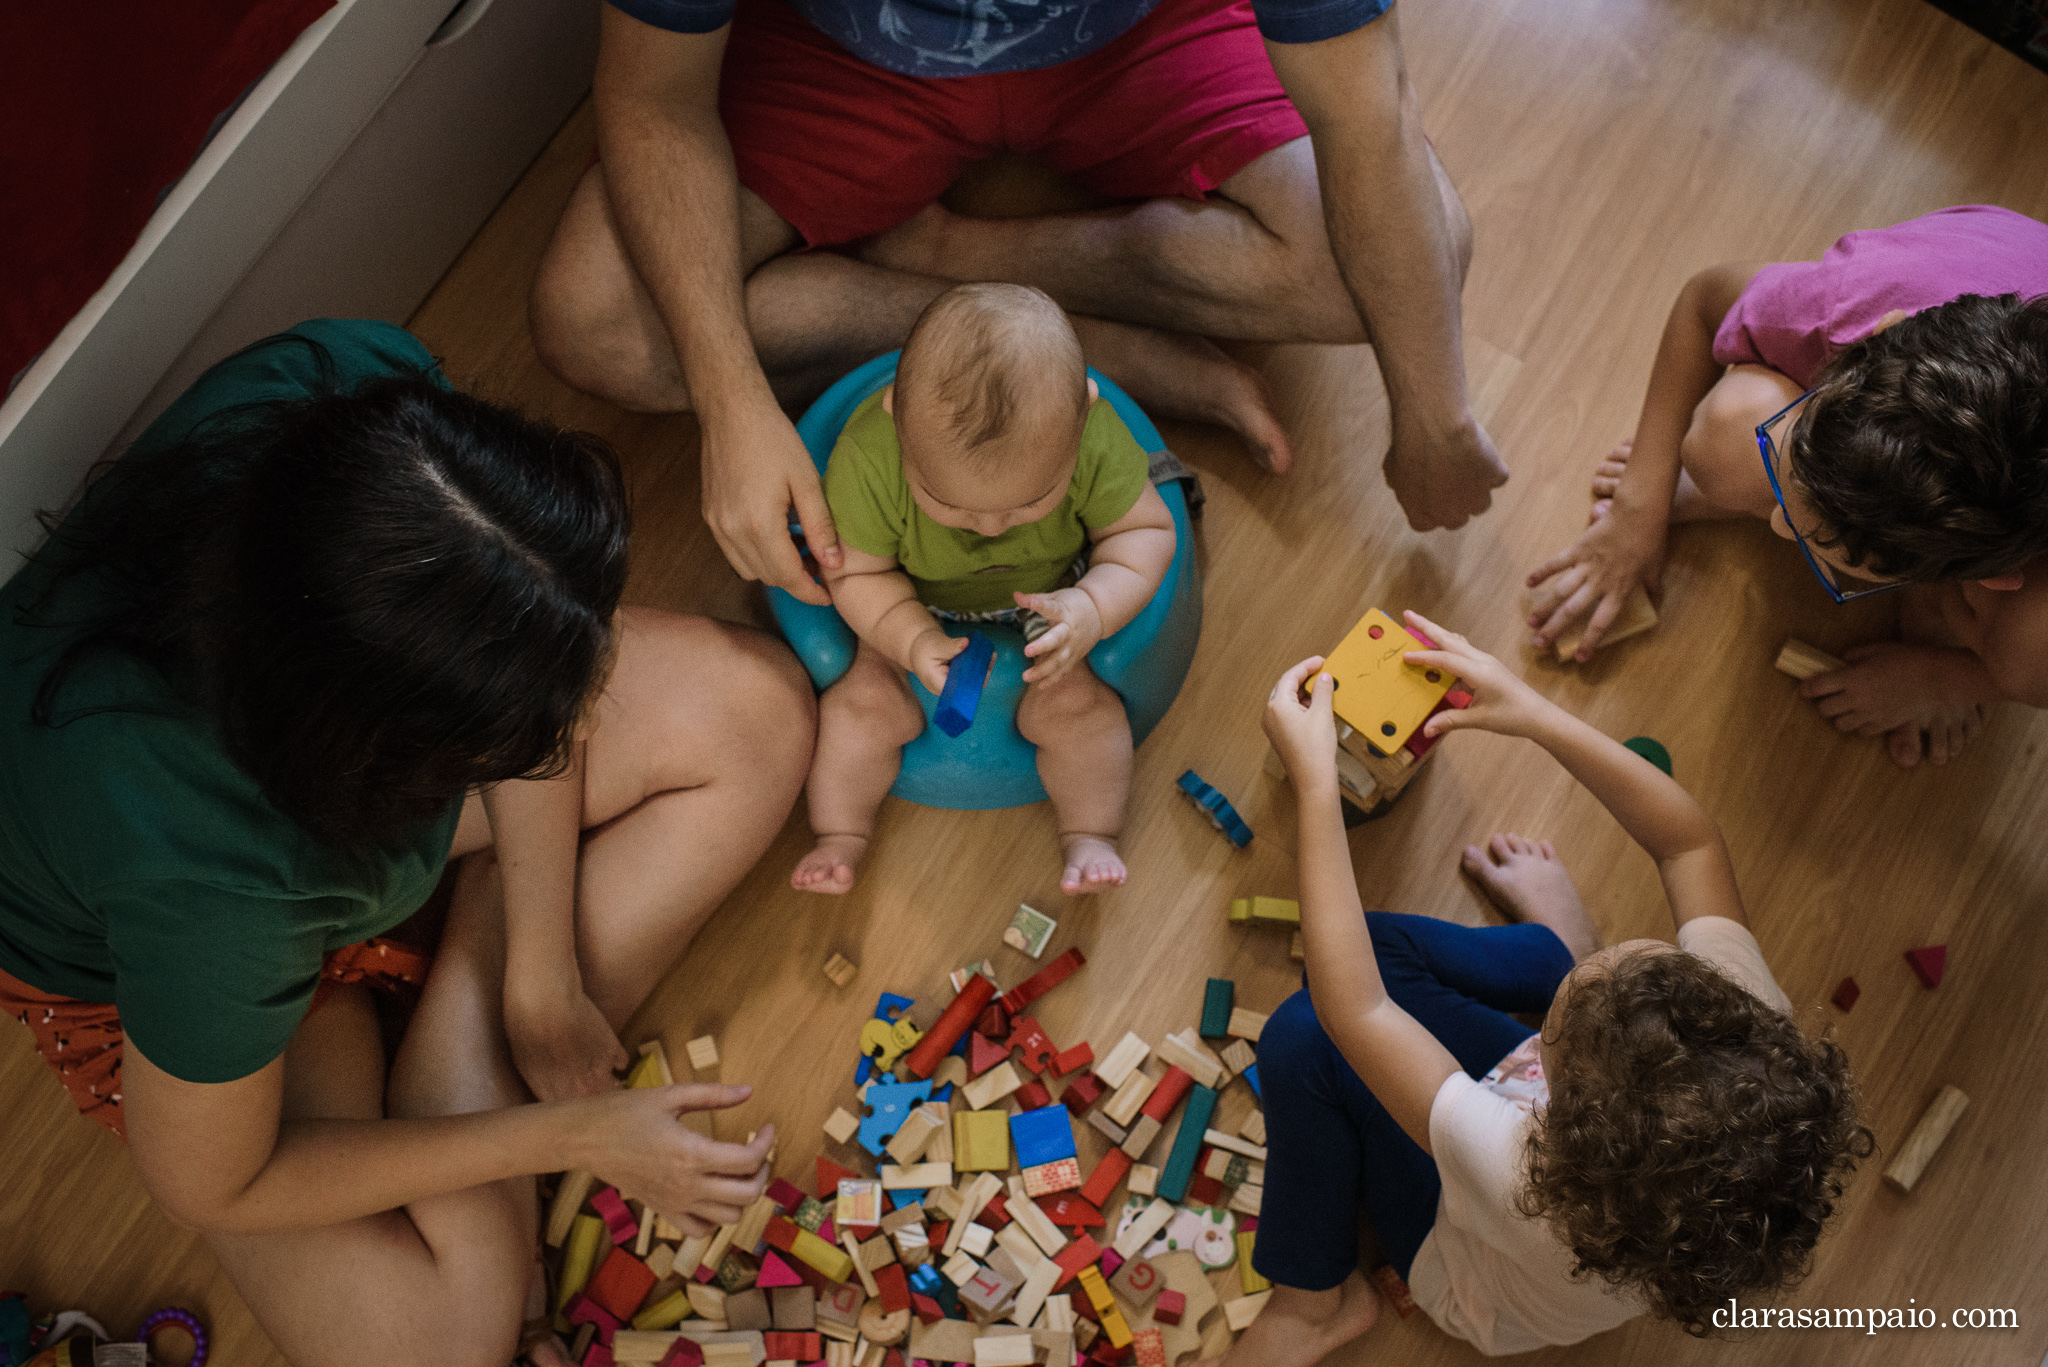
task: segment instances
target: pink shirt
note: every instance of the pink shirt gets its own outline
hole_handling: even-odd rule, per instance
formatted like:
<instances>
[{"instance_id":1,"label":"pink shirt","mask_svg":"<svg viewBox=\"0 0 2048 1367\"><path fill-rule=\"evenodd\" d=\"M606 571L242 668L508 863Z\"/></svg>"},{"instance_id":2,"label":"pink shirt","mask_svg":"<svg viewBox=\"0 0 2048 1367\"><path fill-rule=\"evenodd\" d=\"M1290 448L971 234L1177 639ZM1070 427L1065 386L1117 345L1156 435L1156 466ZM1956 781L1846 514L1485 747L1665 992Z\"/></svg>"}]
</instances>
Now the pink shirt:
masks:
<instances>
[{"instance_id":1,"label":"pink shirt","mask_svg":"<svg viewBox=\"0 0 2048 1367\"><path fill-rule=\"evenodd\" d=\"M1948 208L1886 228L1847 233L1835 242L1818 262L1773 263L1758 273L1723 320L1714 339L1713 358L1723 364L1758 364L1777 370L1807 388L1832 354L1870 334L1888 311L1918 312L1970 293L1993 296L2015 292L2026 298L2048 293L2048 225L2000 207L1973 205Z\"/></svg>"}]
</instances>

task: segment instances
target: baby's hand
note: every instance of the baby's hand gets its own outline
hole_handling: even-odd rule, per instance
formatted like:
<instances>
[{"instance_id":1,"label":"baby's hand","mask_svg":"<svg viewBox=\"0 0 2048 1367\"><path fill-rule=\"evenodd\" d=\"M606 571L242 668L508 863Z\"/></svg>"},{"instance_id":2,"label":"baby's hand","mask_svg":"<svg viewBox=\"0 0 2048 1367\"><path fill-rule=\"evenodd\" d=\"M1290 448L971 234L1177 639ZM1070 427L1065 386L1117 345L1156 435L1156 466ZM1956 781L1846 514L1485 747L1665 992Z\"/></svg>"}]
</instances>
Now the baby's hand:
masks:
<instances>
[{"instance_id":1,"label":"baby's hand","mask_svg":"<svg viewBox=\"0 0 2048 1367\"><path fill-rule=\"evenodd\" d=\"M935 695L944 691L949 671L949 662L968 645L968 639L951 637L935 626L918 635L911 643L908 667L923 686Z\"/></svg>"},{"instance_id":2,"label":"baby's hand","mask_svg":"<svg viewBox=\"0 0 2048 1367\"><path fill-rule=\"evenodd\" d=\"M1092 597L1079 587L1068 587L1049 594L1014 594L1018 606L1038 612L1053 623L1052 628L1025 647L1025 654L1035 662L1022 676L1028 684L1053 680L1084 661L1102 636L1102 620Z\"/></svg>"},{"instance_id":3,"label":"baby's hand","mask_svg":"<svg viewBox=\"0 0 2048 1367\"><path fill-rule=\"evenodd\" d=\"M1318 780L1335 781L1336 734L1332 711L1334 680L1320 671L1325 657L1315 656L1302 661L1281 676L1270 695L1261 725L1299 791L1304 791ZM1312 691L1306 704L1301 696L1305 685Z\"/></svg>"},{"instance_id":4,"label":"baby's hand","mask_svg":"<svg viewBox=\"0 0 2048 1367\"><path fill-rule=\"evenodd\" d=\"M1458 676L1475 700L1465 709L1446 709L1429 718L1422 727L1424 734L1434 738L1454 729L1477 728L1508 735L1529 736L1542 713L1553 706L1499 660L1471 645L1468 640L1410 611L1403 615L1411 626L1440 645L1438 649L1406 652L1403 658L1409 663L1435 666Z\"/></svg>"}]
</instances>

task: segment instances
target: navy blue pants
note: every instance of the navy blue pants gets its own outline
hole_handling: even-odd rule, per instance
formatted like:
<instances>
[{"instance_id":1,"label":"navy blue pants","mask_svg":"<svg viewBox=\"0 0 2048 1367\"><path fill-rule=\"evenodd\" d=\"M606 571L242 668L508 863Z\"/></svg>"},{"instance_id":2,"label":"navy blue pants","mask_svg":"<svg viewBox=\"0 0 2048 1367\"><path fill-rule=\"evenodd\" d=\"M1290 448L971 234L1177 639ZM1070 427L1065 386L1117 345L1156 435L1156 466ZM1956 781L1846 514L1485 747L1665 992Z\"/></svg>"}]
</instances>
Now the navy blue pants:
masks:
<instances>
[{"instance_id":1,"label":"navy blue pants","mask_svg":"<svg viewBox=\"0 0 2048 1367\"><path fill-rule=\"evenodd\" d=\"M1356 1213L1362 1209L1388 1259L1404 1280L1436 1217L1442 1183L1434 1161L1387 1113L1323 1031L1305 988L1288 999L1269 1019L1257 1047L1269 1156L1254 1258L1255 1270L1278 1284L1320 1291L1339 1285L1358 1267ZM1543 1013L1574 961L1555 933L1534 923L1474 928L1422 916L1373 912L1366 914L1379 967L1390 997L1424 1025L1474 1078L1481 1078L1531 1035L1530 1028L1505 1013Z\"/></svg>"}]
</instances>

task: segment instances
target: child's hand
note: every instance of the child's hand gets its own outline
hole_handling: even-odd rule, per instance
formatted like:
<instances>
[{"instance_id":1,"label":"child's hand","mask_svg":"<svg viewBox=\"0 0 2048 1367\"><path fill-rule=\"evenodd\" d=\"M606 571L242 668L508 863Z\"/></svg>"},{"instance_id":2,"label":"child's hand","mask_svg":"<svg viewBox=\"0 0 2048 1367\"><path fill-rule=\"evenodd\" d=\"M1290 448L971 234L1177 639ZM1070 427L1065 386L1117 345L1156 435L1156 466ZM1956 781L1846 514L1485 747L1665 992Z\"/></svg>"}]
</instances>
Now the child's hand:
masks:
<instances>
[{"instance_id":1,"label":"child's hand","mask_svg":"<svg viewBox=\"0 0 2048 1367\"><path fill-rule=\"evenodd\" d=\"M1054 624L1049 630L1025 647L1025 654L1034 662L1021 677L1028 683L1046 682L1057 678L1084 660L1103 636L1100 613L1091 595L1076 586L1045 594L1014 594L1017 606L1035 611Z\"/></svg>"},{"instance_id":2,"label":"child's hand","mask_svg":"<svg viewBox=\"0 0 2048 1367\"><path fill-rule=\"evenodd\" d=\"M1574 657L1581 662L1589 659L1638 583L1653 594L1660 588L1668 526L1664 518L1644 519L1628 515L1616 501L1569 545L1530 573L1526 585L1535 591L1527 624L1534 629L1533 644L1541 651L1568 634L1574 624L1584 620L1588 624Z\"/></svg>"},{"instance_id":3,"label":"child's hand","mask_svg":"<svg viewBox=\"0 0 2048 1367\"><path fill-rule=\"evenodd\" d=\"M1334 679L1320 671L1325 657L1315 656L1302 661L1281 676L1270 695L1261 725L1300 793L1322 782L1335 784L1337 743L1332 708ZM1301 696L1305 682L1312 688L1307 703Z\"/></svg>"},{"instance_id":4,"label":"child's hand","mask_svg":"<svg viewBox=\"0 0 2048 1367\"><path fill-rule=\"evenodd\" d=\"M1409 663L1434 666L1458 676L1475 700L1465 709L1446 709L1427 719L1422 729L1425 736L1436 737L1455 729L1476 728L1507 735L1530 736L1541 716L1554 706L1497 659L1471 645L1468 640L1411 611L1404 614L1407 623L1440 645L1438 649L1406 652L1403 658Z\"/></svg>"},{"instance_id":5,"label":"child's hand","mask_svg":"<svg viewBox=\"0 0 2048 1367\"><path fill-rule=\"evenodd\" d=\"M912 641L907 666L923 686L935 695L944 691L949 671L949 662L970 644L966 637L951 637L941 629L935 627L921 633Z\"/></svg>"}]
</instances>

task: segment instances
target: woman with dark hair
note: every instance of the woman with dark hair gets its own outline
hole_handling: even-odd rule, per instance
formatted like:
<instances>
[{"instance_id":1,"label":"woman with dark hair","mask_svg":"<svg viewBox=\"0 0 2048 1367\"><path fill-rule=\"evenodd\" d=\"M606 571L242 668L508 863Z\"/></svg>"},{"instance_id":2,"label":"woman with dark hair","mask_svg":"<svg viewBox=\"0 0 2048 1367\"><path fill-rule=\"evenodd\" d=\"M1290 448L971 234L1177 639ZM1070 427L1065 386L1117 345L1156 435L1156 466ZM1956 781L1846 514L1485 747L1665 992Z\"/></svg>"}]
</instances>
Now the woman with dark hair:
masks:
<instances>
[{"instance_id":1,"label":"woman with dark hair","mask_svg":"<svg viewBox=\"0 0 2048 1367\"><path fill-rule=\"evenodd\" d=\"M211 370L101 478L0 596L0 1000L28 1026L84 1113L127 1139L146 1185L171 1216L200 1230L266 1330L291 1361L508 1361L535 1271L536 1173L587 1166L694 1232L734 1220L763 1185L770 1130L746 1147L708 1142L677 1122L680 1112L738 1104L746 1088L616 1089L620 1027L780 828L801 787L812 746L812 694L793 656L759 632L620 605L629 524L620 472L606 447L451 391L415 338L384 324L319 320L257 345ZM463 865L433 957L383 936L421 907L450 859L489 851ZM370 986L418 996L388 1077Z\"/></svg>"}]
</instances>

